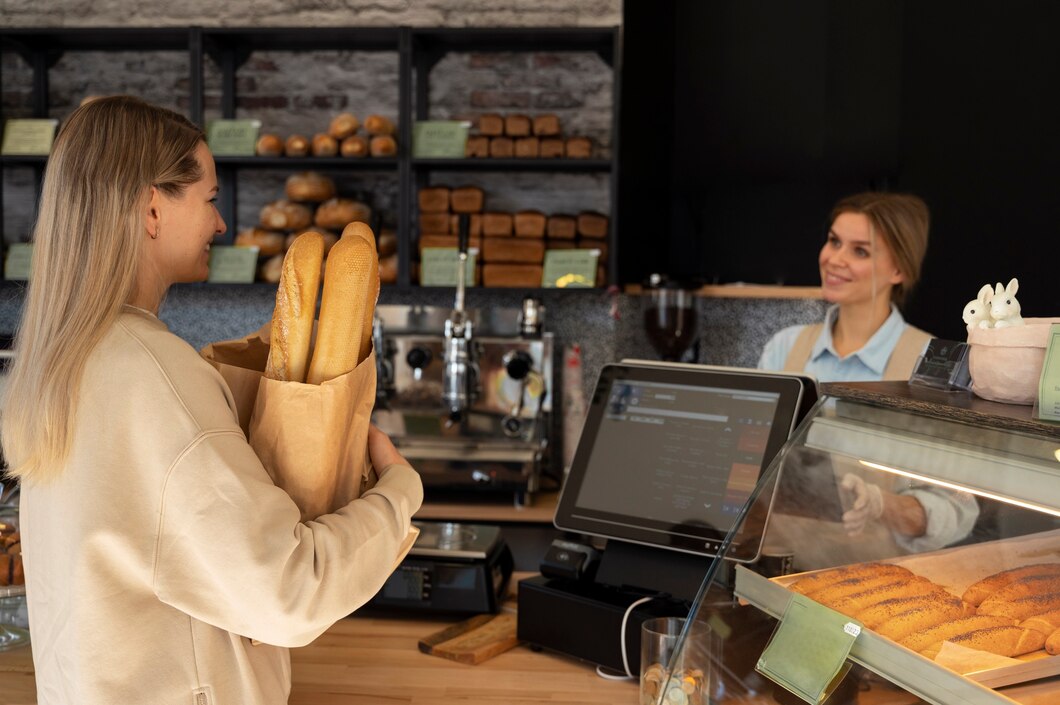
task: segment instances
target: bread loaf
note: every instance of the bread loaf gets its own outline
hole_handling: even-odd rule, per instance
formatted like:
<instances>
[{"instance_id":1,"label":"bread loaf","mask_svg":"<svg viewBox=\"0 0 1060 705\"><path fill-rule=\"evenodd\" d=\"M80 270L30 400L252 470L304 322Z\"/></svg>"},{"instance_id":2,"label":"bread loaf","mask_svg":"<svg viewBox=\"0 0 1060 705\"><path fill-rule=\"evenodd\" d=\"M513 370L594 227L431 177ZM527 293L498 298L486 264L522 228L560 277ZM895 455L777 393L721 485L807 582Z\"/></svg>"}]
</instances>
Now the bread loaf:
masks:
<instances>
[{"instance_id":1,"label":"bread loaf","mask_svg":"<svg viewBox=\"0 0 1060 705\"><path fill-rule=\"evenodd\" d=\"M580 213L577 217L577 230L580 237L597 238L606 238L608 231L608 224L609 220L607 216L596 212L587 211Z\"/></svg>"},{"instance_id":2,"label":"bread loaf","mask_svg":"<svg viewBox=\"0 0 1060 705\"><path fill-rule=\"evenodd\" d=\"M497 158L510 158L514 156L514 141L509 137L493 137L490 142L490 157Z\"/></svg>"},{"instance_id":3,"label":"bread loaf","mask_svg":"<svg viewBox=\"0 0 1060 705\"><path fill-rule=\"evenodd\" d=\"M365 130L371 135L376 136L388 136L393 135L396 131L396 125L388 118L381 115L373 114L366 117L364 123Z\"/></svg>"},{"instance_id":4,"label":"bread loaf","mask_svg":"<svg viewBox=\"0 0 1060 705\"><path fill-rule=\"evenodd\" d=\"M995 626L959 634L937 642L920 651L926 658L935 659L944 640L957 645L1012 658L1041 649L1046 641L1046 637L1039 632L1014 626Z\"/></svg>"},{"instance_id":5,"label":"bread loaf","mask_svg":"<svg viewBox=\"0 0 1060 705\"><path fill-rule=\"evenodd\" d=\"M917 575L910 578L901 578L892 582L879 585L832 599L826 604L835 610L847 615L852 616L865 609L884 600L893 598L928 594L937 586L933 583ZM817 596L811 596L813 600L818 600Z\"/></svg>"},{"instance_id":6,"label":"bread loaf","mask_svg":"<svg viewBox=\"0 0 1060 705\"><path fill-rule=\"evenodd\" d=\"M340 147L340 153L342 157L351 158L359 158L367 156L369 152L369 145L367 140L363 137L356 135L352 135L342 140Z\"/></svg>"},{"instance_id":7,"label":"bread loaf","mask_svg":"<svg viewBox=\"0 0 1060 705\"><path fill-rule=\"evenodd\" d=\"M573 216L565 215L553 215L548 217L546 228L546 237L556 239L569 239L573 240L577 234L576 220Z\"/></svg>"},{"instance_id":8,"label":"bread loaf","mask_svg":"<svg viewBox=\"0 0 1060 705\"><path fill-rule=\"evenodd\" d=\"M340 230L350 223L357 221L366 223L371 217L371 210L366 204L346 198L333 198L326 201L319 206L314 217L314 224L319 227Z\"/></svg>"},{"instance_id":9,"label":"bread loaf","mask_svg":"<svg viewBox=\"0 0 1060 705\"><path fill-rule=\"evenodd\" d=\"M377 239L377 253L380 258L391 256L397 252L397 238L396 233L393 229L382 228L378 234Z\"/></svg>"},{"instance_id":10,"label":"bread loaf","mask_svg":"<svg viewBox=\"0 0 1060 705\"><path fill-rule=\"evenodd\" d=\"M528 116L520 114L510 114L504 117L504 131L507 136L512 137L522 137L529 136L531 132L531 121Z\"/></svg>"},{"instance_id":11,"label":"bread loaf","mask_svg":"<svg viewBox=\"0 0 1060 705\"><path fill-rule=\"evenodd\" d=\"M543 267L539 265L509 264L503 264L485 263L482 270L483 284L489 287L541 287L543 273Z\"/></svg>"},{"instance_id":12,"label":"bread loaf","mask_svg":"<svg viewBox=\"0 0 1060 705\"><path fill-rule=\"evenodd\" d=\"M371 138L369 145L369 151L372 157L388 157L396 155L397 150L397 146L393 137L389 135L376 135Z\"/></svg>"},{"instance_id":13,"label":"bread loaf","mask_svg":"<svg viewBox=\"0 0 1060 705\"><path fill-rule=\"evenodd\" d=\"M539 147L539 157L544 158L562 158L566 156L566 144L564 140L556 138L545 138L540 140Z\"/></svg>"},{"instance_id":14,"label":"bread loaf","mask_svg":"<svg viewBox=\"0 0 1060 705\"><path fill-rule=\"evenodd\" d=\"M565 157L573 159L586 159L592 157L592 143L590 139L586 137L573 137L566 140L565 148Z\"/></svg>"},{"instance_id":15,"label":"bread loaf","mask_svg":"<svg viewBox=\"0 0 1060 705\"><path fill-rule=\"evenodd\" d=\"M602 239L599 240L595 239L581 238L577 244L577 249L590 249L599 251L599 256L601 261L607 259L608 246L607 241Z\"/></svg>"},{"instance_id":16,"label":"bread loaf","mask_svg":"<svg viewBox=\"0 0 1060 705\"><path fill-rule=\"evenodd\" d=\"M259 266L257 274L260 281L266 282L272 284L277 284L280 280L282 274L284 255L278 254L267 259Z\"/></svg>"},{"instance_id":17,"label":"bread loaf","mask_svg":"<svg viewBox=\"0 0 1060 705\"><path fill-rule=\"evenodd\" d=\"M335 184L332 179L317 172L307 171L293 174L286 179L285 190L288 199L294 201L319 203L327 200L335 196Z\"/></svg>"},{"instance_id":18,"label":"bread loaf","mask_svg":"<svg viewBox=\"0 0 1060 705\"><path fill-rule=\"evenodd\" d=\"M1054 655L1060 654L1060 628L1050 634L1047 638L1045 644L1045 649L1049 654Z\"/></svg>"},{"instance_id":19,"label":"bread loaf","mask_svg":"<svg viewBox=\"0 0 1060 705\"><path fill-rule=\"evenodd\" d=\"M483 158L489 156L490 137L484 135L468 136L465 148L465 156L471 158Z\"/></svg>"},{"instance_id":20,"label":"bread loaf","mask_svg":"<svg viewBox=\"0 0 1060 705\"><path fill-rule=\"evenodd\" d=\"M269 355L264 375L268 378L283 381L305 382L306 377L324 250L323 237L318 233L310 231L299 236L285 255L272 318Z\"/></svg>"},{"instance_id":21,"label":"bread loaf","mask_svg":"<svg viewBox=\"0 0 1060 705\"><path fill-rule=\"evenodd\" d=\"M1048 593L1060 592L1060 575L1034 575L1019 578L991 594L988 599L1001 602Z\"/></svg>"},{"instance_id":22,"label":"bread loaf","mask_svg":"<svg viewBox=\"0 0 1060 705\"><path fill-rule=\"evenodd\" d=\"M1031 617L1060 609L1060 592L1052 592L1003 601L991 599L986 600L977 607L977 614L994 615L1009 618L1020 621Z\"/></svg>"},{"instance_id":23,"label":"bread loaf","mask_svg":"<svg viewBox=\"0 0 1060 705\"><path fill-rule=\"evenodd\" d=\"M967 604L957 600L950 602L943 600L929 601L899 614L885 621L873 630L881 635L895 641L899 641L916 632L928 629L944 622L956 620L969 616L963 606Z\"/></svg>"},{"instance_id":24,"label":"bread loaf","mask_svg":"<svg viewBox=\"0 0 1060 705\"><path fill-rule=\"evenodd\" d=\"M518 158L536 158L539 156L540 142L538 137L523 137L515 140L514 147L514 156Z\"/></svg>"},{"instance_id":25,"label":"bread loaf","mask_svg":"<svg viewBox=\"0 0 1060 705\"><path fill-rule=\"evenodd\" d=\"M269 157L278 157L283 155L284 151L284 142L278 135L267 133L260 135L256 143L255 152L258 156Z\"/></svg>"},{"instance_id":26,"label":"bread loaf","mask_svg":"<svg viewBox=\"0 0 1060 705\"><path fill-rule=\"evenodd\" d=\"M916 632L902 639L898 643L914 651L919 652L940 642L950 640L960 635L965 634L981 629L1003 626L1014 626L1015 621L1001 617L979 614L972 616L946 622Z\"/></svg>"},{"instance_id":27,"label":"bread loaf","mask_svg":"<svg viewBox=\"0 0 1060 705\"><path fill-rule=\"evenodd\" d=\"M303 157L308 155L310 147L310 142L305 136L296 134L288 137L286 141L284 150L285 156L292 157Z\"/></svg>"},{"instance_id":28,"label":"bread loaf","mask_svg":"<svg viewBox=\"0 0 1060 705\"><path fill-rule=\"evenodd\" d=\"M392 284L397 282L398 274L398 258L396 253L381 258L379 266L379 277L381 283Z\"/></svg>"},{"instance_id":29,"label":"bread loaf","mask_svg":"<svg viewBox=\"0 0 1060 705\"><path fill-rule=\"evenodd\" d=\"M366 309L374 306L378 293L378 262L373 248L363 237L342 237L332 250L325 273L317 337L307 377L308 383L319 384L352 371L359 363L364 337L371 338L371 327L365 328L365 320L370 318Z\"/></svg>"},{"instance_id":30,"label":"bread loaf","mask_svg":"<svg viewBox=\"0 0 1060 705\"><path fill-rule=\"evenodd\" d=\"M482 215L479 213L471 213L469 220L469 235L472 237L480 237L482 234ZM450 216L450 222L449 233L455 235L459 233L459 223L460 217L457 213Z\"/></svg>"},{"instance_id":31,"label":"bread loaf","mask_svg":"<svg viewBox=\"0 0 1060 705\"><path fill-rule=\"evenodd\" d=\"M359 121L356 116L350 113L340 113L333 118L329 124L328 133L330 136L339 141L344 140L355 133L359 127Z\"/></svg>"},{"instance_id":32,"label":"bread loaf","mask_svg":"<svg viewBox=\"0 0 1060 705\"><path fill-rule=\"evenodd\" d=\"M369 356L371 350L374 313L378 298L380 283L380 271L378 265L378 252L375 234L367 224L362 222L352 222L343 231L342 238L359 238L369 245L375 265L370 271L366 284L368 304L364 308L363 324L358 357L358 365Z\"/></svg>"},{"instance_id":33,"label":"bread loaf","mask_svg":"<svg viewBox=\"0 0 1060 705\"><path fill-rule=\"evenodd\" d=\"M974 615L974 607L951 595L940 588L928 594L886 599L867 608L854 615L866 628L875 630L884 623L909 611L920 607L942 605L961 608L959 617Z\"/></svg>"},{"instance_id":34,"label":"bread loaf","mask_svg":"<svg viewBox=\"0 0 1060 705\"><path fill-rule=\"evenodd\" d=\"M450 192L449 188L442 186L421 188L418 193L418 202L420 213L444 212L448 212L449 208Z\"/></svg>"},{"instance_id":35,"label":"bread loaf","mask_svg":"<svg viewBox=\"0 0 1060 705\"><path fill-rule=\"evenodd\" d=\"M482 214L482 234L487 237L502 237L511 236L513 227L513 219L510 213L487 212Z\"/></svg>"},{"instance_id":36,"label":"bread loaf","mask_svg":"<svg viewBox=\"0 0 1060 705\"><path fill-rule=\"evenodd\" d=\"M576 249L576 244L574 240L549 239L545 241L546 245L546 250L565 250Z\"/></svg>"},{"instance_id":37,"label":"bread loaf","mask_svg":"<svg viewBox=\"0 0 1060 705\"><path fill-rule=\"evenodd\" d=\"M289 250L297 238L304 233L310 231L319 233L324 238L324 258L326 259L331 249L338 240L338 236L328 230L321 228L307 228L290 234L286 237L285 244L285 250Z\"/></svg>"},{"instance_id":38,"label":"bread loaf","mask_svg":"<svg viewBox=\"0 0 1060 705\"><path fill-rule=\"evenodd\" d=\"M259 214L259 222L263 228L273 230L296 230L306 228L311 224L313 215L309 208L299 203L282 199L264 205Z\"/></svg>"},{"instance_id":39,"label":"bread loaf","mask_svg":"<svg viewBox=\"0 0 1060 705\"><path fill-rule=\"evenodd\" d=\"M522 239L507 237L484 237L482 248L482 258L483 262L520 263L538 264L542 262L544 255L544 241L539 239Z\"/></svg>"},{"instance_id":40,"label":"bread loaf","mask_svg":"<svg viewBox=\"0 0 1060 705\"><path fill-rule=\"evenodd\" d=\"M484 192L481 188L474 186L466 186L453 189L450 193L450 209L455 213L477 213L483 211L484 201Z\"/></svg>"},{"instance_id":41,"label":"bread loaf","mask_svg":"<svg viewBox=\"0 0 1060 705\"><path fill-rule=\"evenodd\" d=\"M885 574L900 577L912 577L913 573L904 567L893 564L883 563L863 563L820 571L801 577L787 587L794 592L807 595L844 580L876 574Z\"/></svg>"},{"instance_id":42,"label":"bread loaf","mask_svg":"<svg viewBox=\"0 0 1060 705\"><path fill-rule=\"evenodd\" d=\"M266 257L282 253L284 248L284 236L280 233L260 228L250 228L239 231L233 243L237 246L253 246L258 248L260 256Z\"/></svg>"},{"instance_id":43,"label":"bread loaf","mask_svg":"<svg viewBox=\"0 0 1060 705\"><path fill-rule=\"evenodd\" d=\"M437 212L433 213L421 212L419 215L419 232L422 234L450 234L450 221L451 215L447 212Z\"/></svg>"},{"instance_id":44,"label":"bread loaf","mask_svg":"<svg viewBox=\"0 0 1060 705\"><path fill-rule=\"evenodd\" d=\"M537 211L528 210L516 213L513 220L514 228L514 232L517 237L544 238L547 220L545 215Z\"/></svg>"},{"instance_id":45,"label":"bread loaf","mask_svg":"<svg viewBox=\"0 0 1060 705\"><path fill-rule=\"evenodd\" d=\"M1011 583L1022 578L1043 575L1060 576L1060 563L1040 563L1007 570L995 573L974 583L968 587L961 598L974 605L978 605L997 591Z\"/></svg>"},{"instance_id":46,"label":"bread loaf","mask_svg":"<svg viewBox=\"0 0 1060 705\"><path fill-rule=\"evenodd\" d=\"M492 137L500 136L504 134L505 121L503 117L497 114L484 114L479 117L478 124L478 129L480 134L485 136Z\"/></svg>"},{"instance_id":47,"label":"bread loaf","mask_svg":"<svg viewBox=\"0 0 1060 705\"><path fill-rule=\"evenodd\" d=\"M533 135L540 137L547 137L556 136L560 134L560 124L558 116L554 114L542 114L533 117Z\"/></svg>"},{"instance_id":48,"label":"bread loaf","mask_svg":"<svg viewBox=\"0 0 1060 705\"><path fill-rule=\"evenodd\" d=\"M1055 610L1038 615L1033 616L1019 623L1020 628L1034 629L1048 636L1058 629L1060 629L1060 610Z\"/></svg>"}]
</instances>

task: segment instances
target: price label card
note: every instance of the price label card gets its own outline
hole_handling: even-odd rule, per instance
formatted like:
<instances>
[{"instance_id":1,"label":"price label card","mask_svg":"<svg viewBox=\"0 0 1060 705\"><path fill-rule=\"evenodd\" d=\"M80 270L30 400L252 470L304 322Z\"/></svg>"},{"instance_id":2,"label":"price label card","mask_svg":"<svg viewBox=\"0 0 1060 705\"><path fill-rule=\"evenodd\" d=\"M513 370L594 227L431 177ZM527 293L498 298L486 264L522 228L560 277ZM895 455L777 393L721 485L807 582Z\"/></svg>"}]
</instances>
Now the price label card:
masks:
<instances>
[{"instance_id":1,"label":"price label card","mask_svg":"<svg viewBox=\"0 0 1060 705\"><path fill-rule=\"evenodd\" d=\"M8 280L29 280L31 270L33 247L31 243L14 243L9 245L4 264L4 277Z\"/></svg>"},{"instance_id":2,"label":"price label card","mask_svg":"<svg viewBox=\"0 0 1060 705\"><path fill-rule=\"evenodd\" d=\"M5 125L3 139L0 149L0 154L7 155L24 155L45 156L49 155L59 121L55 119L9 119Z\"/></svg>"},{"instance_id":3,"label":"price label card","mask_svg":"<svg viewBox=\"0 0 1060 705\"><path fill-rule=\"evenodd\" d=\"M420 285L425 286L456 286L459 261L459 254L457 248L422 248L421 258ZM475 264L477 252L477 248L469 248L465 273L465 282L467 286L474 286L476 282L476 269Z\"/></svg>"},{"instance_id":4,"label":"price label card","mask_svg":"<svg viewBox=\"0 0 1060 705\"><path fill-rule=\"evenodd\" d=\"M1039 418L1047 420L1060 421L1060 324L1053 324L1051 327L1039 387L1038 412Z\"/></svg>"},{"instance_id":5,"label":"price label card","mask_svg":"<svg viewBox=\"0 0 1060 705\"><path fill-rule=\"evenodd\" d=\"M834 689L849 667L846 658L861 629L861 624L802 595L793 595L782 619L756 666L756 670L805 701L814 705L822 702Z\"/></svg>"},{"instance_id":6,"label":"price label card","mask_svg":"<svg viewBox=\"0 0 1060 705\"><path fill-rule=\"evenodd\" d=\"M213 245L210 250L209 272L208 281L215 283L254 283L259 253L259 248L255 246L223 246Z\"/></svg>"},{"instance_id":7,"label":"price label card","mask_svg":"<svg viewBox=\"0 0 1060 705\"><path fill-rule=\"evenodd\" d=\"M224 119L210 121L207 126L207 143L212 153L216 156L254 156L256 152L256 143L261 125L261 121L254 119Z\"/></svg>"},{"instance_id":8,"label":"price label card","mask_svg":"<svg viewBox=\"0 0 1060 705\"><path fill-rule=\"evenodd\" d=\"M600 250L596 249L572 249L570 250L549 250L545 253L542 282L542 288L583 288L595 286L596 273Z\"/></svg>"},{"instance_id":9,"label":"price label card","mask_svg":"<svg viewBox=\"0 0 1060 705\"><path fill-rule=\"evenodd\" d=\"M470 123L463 121L417 121L413 127L413 156L419 158L464 158Z\"/></svg>"}]
</instances>

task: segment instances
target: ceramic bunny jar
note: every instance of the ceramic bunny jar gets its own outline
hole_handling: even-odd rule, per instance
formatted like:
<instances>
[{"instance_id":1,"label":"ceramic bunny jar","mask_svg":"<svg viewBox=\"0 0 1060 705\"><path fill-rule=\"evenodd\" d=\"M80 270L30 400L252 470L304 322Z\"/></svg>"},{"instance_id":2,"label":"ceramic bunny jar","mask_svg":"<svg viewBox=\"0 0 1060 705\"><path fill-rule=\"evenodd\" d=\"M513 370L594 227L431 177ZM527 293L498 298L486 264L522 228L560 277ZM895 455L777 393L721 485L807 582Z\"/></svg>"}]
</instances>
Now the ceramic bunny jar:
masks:
<instances>
[{"instance_id":1,"label":"ceramic bunny jar","mask_svg":"<svg viewBox=\"0 0 1060 705\"><path fill-rule=\"evenodd\" d=\"M991 317L991 298L993 294L993 289L990 284L985 284L979 291L977 298L967 303L964 308L963 319L968 329L977 328L989 328L993 326L993 320Z\"/></svg>"},{"instance_id":2,"label":"ceramic bunny jar","mask_svg":"<svg viewBox=\"0 0 1060 705\"><path fill-rule=\"evenodd\" d=\"M1015 296L1018 289L1018 280L1014 278L1003 288L1001 282L997 283L991 299L990 315L993 320L993 328L999 328L1024 325L1024 321L1020 315L1021 307Z\"/></svg>"}]
</instances>

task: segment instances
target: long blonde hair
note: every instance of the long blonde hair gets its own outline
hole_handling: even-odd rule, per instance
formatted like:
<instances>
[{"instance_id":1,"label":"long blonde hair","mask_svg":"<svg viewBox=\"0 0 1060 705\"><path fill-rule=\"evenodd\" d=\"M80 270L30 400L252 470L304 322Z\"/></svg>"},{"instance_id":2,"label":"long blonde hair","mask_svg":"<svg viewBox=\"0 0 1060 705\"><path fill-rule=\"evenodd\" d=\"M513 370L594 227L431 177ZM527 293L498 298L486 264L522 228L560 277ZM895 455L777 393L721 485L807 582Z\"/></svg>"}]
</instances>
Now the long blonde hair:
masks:
<instances>
[{"instance_id":1,"label":"long blonde hair","mask_svg":"<svg viewBox=\"0 0 1060 705\"><path fill-rule=\"evenodd\" d=\"M47 165L33 238L34 252L30 283L15 341L15 358L3 402L2 443L10 474L24 481L52 479L59 474L69 454L80 386L87 356L116 321L122 307L134 294L142 243L146 233L145 215L152 186L175 198L203 175L194 153L203 136L202 131L183 116L126 95L93 100L74 111L61 127Z\"/></svg>"}]
</instances>

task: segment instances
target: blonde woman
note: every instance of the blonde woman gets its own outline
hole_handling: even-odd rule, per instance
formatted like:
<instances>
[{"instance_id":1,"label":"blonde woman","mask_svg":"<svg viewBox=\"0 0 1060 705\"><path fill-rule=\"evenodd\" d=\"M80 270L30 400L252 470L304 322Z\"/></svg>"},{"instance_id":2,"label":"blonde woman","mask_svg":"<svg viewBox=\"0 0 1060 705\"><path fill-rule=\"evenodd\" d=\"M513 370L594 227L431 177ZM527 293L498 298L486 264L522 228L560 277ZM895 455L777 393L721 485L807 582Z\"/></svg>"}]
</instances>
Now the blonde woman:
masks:
<instances>
[{"instance_id":1,"label":"blonde woman","mask_svg":"<svg viewBox=\"0 0 1060 705\"><path fill-rule=\"evenodd\" d=\"M215 370L156 317L169 285L206 278L210 243L227 228L213 204L218 190L213 159L198 128L179 115L129 97L100 98L77 109L62 126L47 167L36 230L32 278L15 346L17 355L5 400L2 433L4 453L21 486L21 525L39 703L151 703L155 704L286 703L290 687L289 647L305 645L380 589L423 494L419 477L383 434L373 429L368 448L381 477L376 487L337 512L300 524L298 507L271 480L240 431L230 391Z\"/></svg>"},{"instance_id":2,"label":"blonde woman","mask_svg":"<svg viewBox=\"0 0 1060 705\"><path fill-rule=\"evenodd\" d=\"M766 344L758 364L761 369L809 372L820 382L907 380L932 336L906 322L898 310L919 278L928 243L929 211L922 199L910 194L867 192L843 198L832 209L830 227L818 257L823 297L830 304L823 323L784 328ZM880 544L881 557L889 557L897 549L919 552L933 550L968 536L980 511L972 495L920 484L907 483L882 488L855 472L841 474L840 491L848 500L841 527L848 535L865 536L877 527L886 540ZM828 459L814 453L794 454L791 461L832 471ZM806 534L820 537L828 530L816 524ZM864 553L864 544L850 544Z\"/></svg>"}]
</instances>

